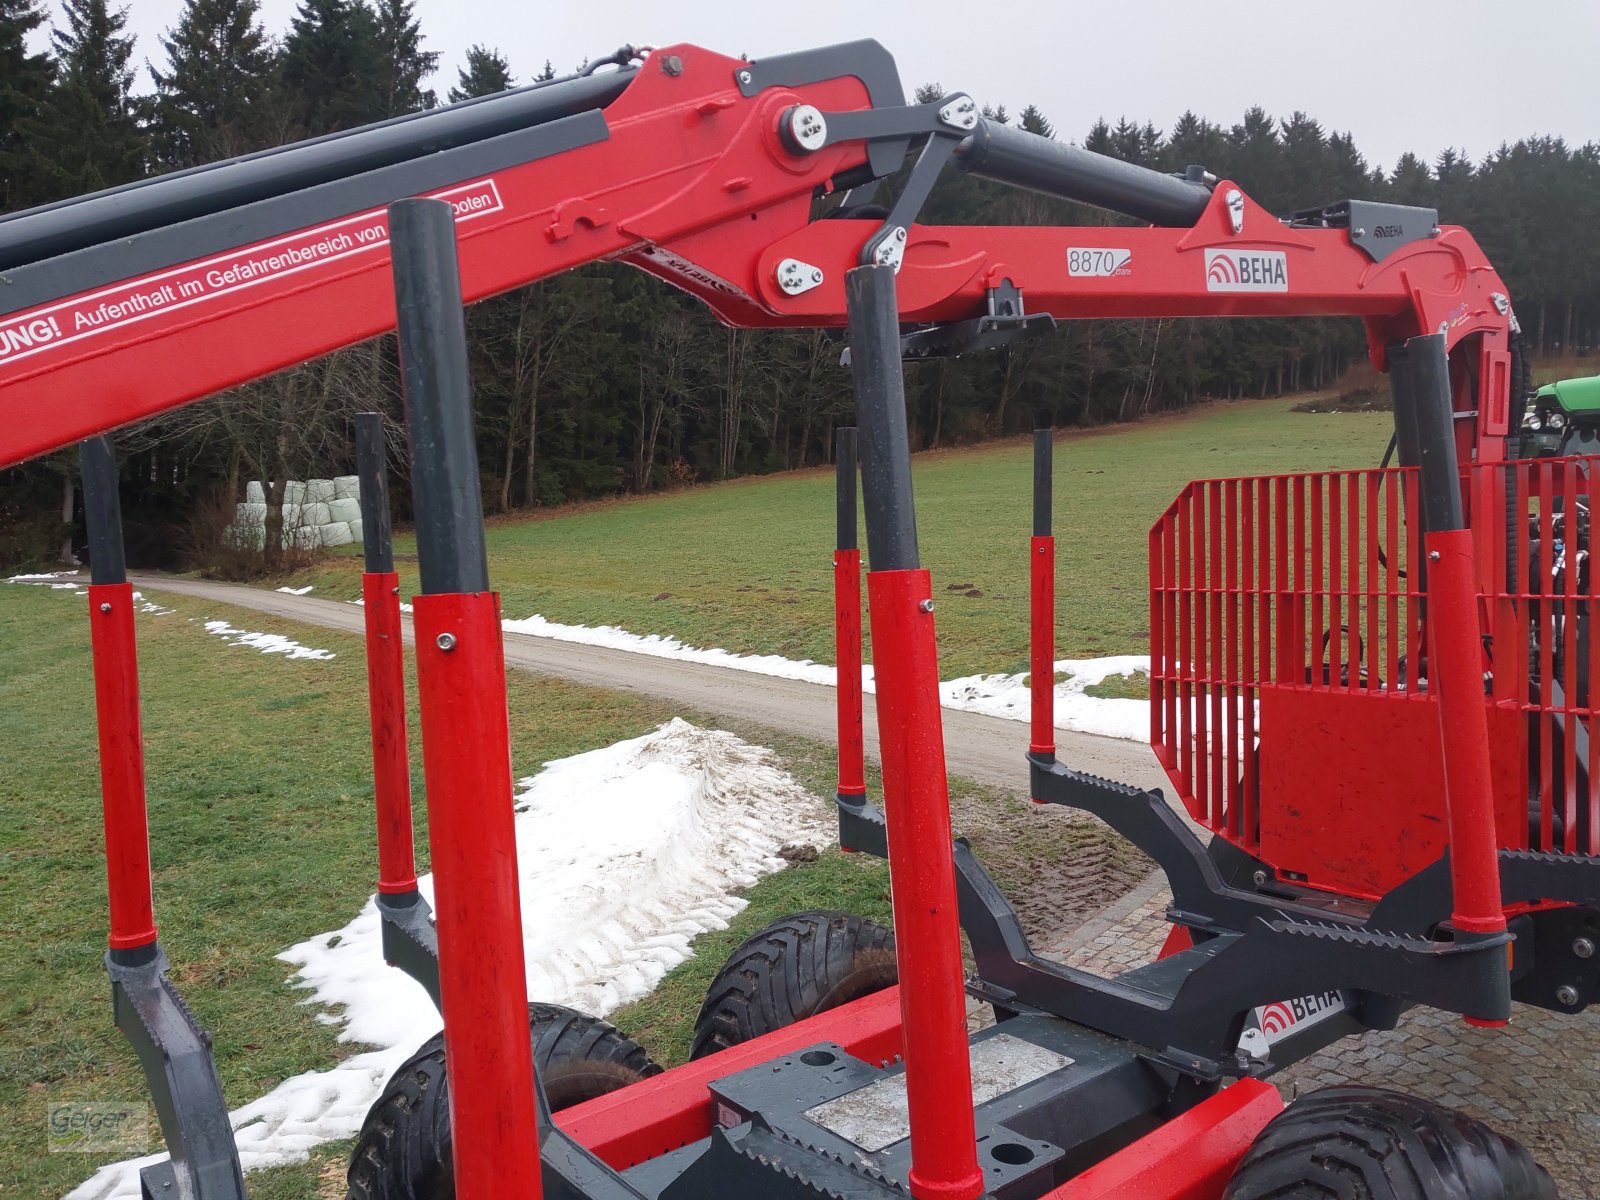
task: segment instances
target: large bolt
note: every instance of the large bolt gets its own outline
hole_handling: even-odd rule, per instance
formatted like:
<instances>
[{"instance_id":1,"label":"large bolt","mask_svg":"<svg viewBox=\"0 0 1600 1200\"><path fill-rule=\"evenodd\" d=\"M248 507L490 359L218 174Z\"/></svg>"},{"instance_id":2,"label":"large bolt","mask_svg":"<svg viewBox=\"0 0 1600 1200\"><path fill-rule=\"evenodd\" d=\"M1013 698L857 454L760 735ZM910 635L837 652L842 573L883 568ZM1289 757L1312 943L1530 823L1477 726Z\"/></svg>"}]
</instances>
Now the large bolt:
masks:
<instances>
[{"instance_id":1,"label":"large bolt","mask_svg":"<svg viewBox=\"0 0 1600 1200\"><path fill-rule=\"evenodd\" d=\"M1441 555L1439 551L1436 550L1428 552L1427 558L1431 562L1437 562L1441 560Z\"/></svg>"},{"instance_id":2,"label":"large bolt","mask_svg":"<svg viewBox=\"0 0 1600 1200\"><path fill-rule=\"evenodd\" d=\"M1579 993L1573 985L1561 985L1556 992L1556 998L1562 1006L1573 1007L1579 1003Z\"/></svg>"},{"instance_id":3,"label":"large bolt","mask_svg":"<svg viewBox=\"0 0 1600 1200\"><path fill-rule=\"evenodd\" d=\"M442 651L448 652L453 650L457 644L457 640L454 634L446 632L438 635L436 639L436 645Z\"/></svg>"},{"instance_id":4,"label":"large bolt","mask_svg":"<svg viewBox=\"0 0 1600 1200\"><path fill-rule=\"evenodd\" d=\"M920 601L918 606L920 611L924 613L932 613L934 610L934 603L932 599L925 599Z\"/></svg>"},{"instance_id":5,"label":"large bolt","mask_svg":"<svg viewBox=\"0 0 1600 1200\"><path fill-rule=\"evenodd\" d=\"M1574 940L1572 947L1573 954L1580 959L1589 959L1595 954L1595 942L1588 937L1580 936Z\"/></svg>"},{"instance_id":6,"label":"large bolt","mask_svg":"<svg viewBox=\"0 0 1600 1200\"><path fill-rule=\"evenodd\" d=\"M742 70L737 73L737 79L740 84L747 87L752 81L752 75L750 71L746 70Z\"/></svg>"},{"instance_id":7,"label":"large bolt","mask_svg":"<svg viewBox=\"0 0 1600 1200\"><path fill-rule=\"evenodd\" d=\"M1257 869L1252 876L1255 886L1262 887L1268 883L1269 877L1266 871Z\"/></svg>"},{"instance_id":8,"label":"large bolt","mask_svg":"<svg viewBox=\"0 0 1600 1200\"><path fill-rule=\"evenodd\" d=\"M112 605L108 602L102 602L99 606L99 611L102 613L109 614L112 610Z\"/></svg>"}]
</instances>

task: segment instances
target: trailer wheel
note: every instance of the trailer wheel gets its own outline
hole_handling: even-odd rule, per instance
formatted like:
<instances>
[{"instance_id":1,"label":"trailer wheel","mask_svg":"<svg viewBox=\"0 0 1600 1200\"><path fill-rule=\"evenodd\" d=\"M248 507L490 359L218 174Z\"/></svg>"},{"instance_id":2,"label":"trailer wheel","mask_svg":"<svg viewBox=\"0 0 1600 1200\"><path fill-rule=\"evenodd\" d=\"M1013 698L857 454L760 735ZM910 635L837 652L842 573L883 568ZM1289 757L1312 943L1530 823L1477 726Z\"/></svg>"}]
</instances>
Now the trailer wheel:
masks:
<instances>
[{"instance_id":1,"label":"trailer wheel","mask_svg":"<svg viewBox=\"0 0 1600 1200\"><path fill-rule=\"evenodd\" d=\"M347 1173L347 1200L453 1200L455 1193L444 1042L442 1033L429 1040L395 1072L365 1118ZM610 1024L562 1006L534 1002L528 1006L535 1065L552 1110L563 1109L661 1072L645 1050Z\"/></svg>"},{"instance_id":2,"label":"trailer wheel","mask_svg":"<svg viewBox=\"0 0 1600 1200\"><path fill-rule=\"evenodd\" d=\"M1296 1101L1262 1130L1227 1187L1223 1200L1338 1196L1342 1200L1429 1200L1445 1196L1457 1200L1560 1200L1552 1179L1521 1144L1464 1115L1411 1096L1377 1088L1347 1087L1322 1090Z\"/></svg>"},{"instance_id":3,"label":"trailer wheel","mask_svg":"<svg viewBox=\"0 0 1600 1200\"><path fill-rule=\"evenodd\" d=\"M696 1022L690 1057L696 1059L771 1032L897 983L893 931L873 921L839 911L808 911L780 918L751 936L736 949L713 980Z\"/></svg>"}]
</instances>

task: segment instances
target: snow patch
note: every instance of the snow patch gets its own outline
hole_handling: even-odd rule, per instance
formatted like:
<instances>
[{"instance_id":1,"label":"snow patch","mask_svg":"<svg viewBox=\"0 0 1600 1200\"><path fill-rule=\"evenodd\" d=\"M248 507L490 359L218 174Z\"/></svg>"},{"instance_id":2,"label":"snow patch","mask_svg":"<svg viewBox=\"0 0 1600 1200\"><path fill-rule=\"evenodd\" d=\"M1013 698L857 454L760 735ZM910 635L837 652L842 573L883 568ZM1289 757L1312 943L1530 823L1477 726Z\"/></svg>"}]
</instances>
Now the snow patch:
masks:
<instances>
[{"instance_id":1,"label":"snow patch","mask_svg":"<svg viewBox=\"0 0 1600 1200\"><path fill-rule=\"evenodd\" d=\"M719 648L704 649L688 646L670 635L638 635L614 626L591 627L552 622L536 614L526 619L502 621L504 631L588 645L607 647L656 657L695 662L832 686L836 684L836 668L808 660L793 660L777 655L738 655ZM864 668L863 676L870 691L871 668Z\"/></svg>"},{"instance_id":2,"label":"snow patch","mask_svg":"<svg viewBox=\"0 0 1600 1200\"><path fill-rule=\"evenodd\" d=\"M9 582L35 582L67 577L71 577L79 575L77 569L52 572L18 574L9 577Z\"/></svg>"},{"instance_id":3,"label":"snow patch","mask_svg":"<svg viewBox=\"0 0 1600 1200\"><path fill-rule=\"evenodd\" d=\"M503 621L505 631L738 670L836 687L837 668L807 660L794 660L776 655L740 655L718 648L695 648L667 635L639 635L614 626L593 627L556 623L536 614L528 619ZM1088 696L1084 690L1114 674L1126 675L1151 669L1149 657L1128 655L1089 659L1058 660L1056 670L1072 677L1056 685L1056 726L1061 729L1137 741L1145 740L1149 727L1148 706L1142 701ZM941 702L944 707L1022 721L1029 720L1031 701L1025 673L973 675L941 683ZM863 689L869 693L876 692L872 666L863 666Z\"/></svg>"},{"instance_id":4,"label":"snow patch","mask_svg":"<svg viewBox=\"0 0 1600 1200\"><path fill-rule=\"evenodd\" d=\"M277 588L276 591L296 596L302 596L308 594L314 590L314 585L307 585L300 588L292 588L285 586Z\"/></svg>"},{"instance_id":5,"label":"snow patch","mask_svg":"<svg viewBox=\"0 0 1600 1200\"><path fill-rule=\"evenodd\" d=\"M827 846L832 832L824 806L782 770L772 752L721 731L709 731L675 719L644 736L547 764L539 774L519 782L515 816L528 995L600 1015L650 992L669 969L686 959L695 934L724 927L746 904L734 892L787 865L777 852L786 845ZM441 1027L438 1015L420 985L382 961L380 918L371 899L349 925L290 947L278 957L299 967L293 981L311 992L304 1002L329 1006L341 1041L375 1046L326 1070L296 1076L230 1115L245 1170L303 1161L313 1145L354 1135L393 1070ZM138 1170L162 1155L107 1166L70 1194L67 1200L138 1200ZM432 875L418 881L432 902Z\"/></svg>"},{"instance_id":6,"label":"snow patch","mask_svg":"<svg viewBox=\"0 0 1600 1200\"><path fill-rule=\"evenodd\" d=\"M1055 685L1055 725L1060 729L1144 742L1150 729L1149 705L1143 700L1093 697L1084 692L1113 675L1149 674L1151 665L1149 657L1128 655L1088 659L1064 659L1055 661L1055 672L1069 677ZM967 676L940 683L942 706L1022 721L1031 719L1031 695L1026 673Z\"/></svg>"},{"instance_id":7,"label":"snow patch","mask_svg":"<svg viewBox=\"0 0 1600 1200\"><path fill-rule=\"evenodd\" d=\"M224 638L231 645L241 645L255 648L266 654L283 654L292 659L306 659L329 660L335 657L334 652L309 647L281 635L236 629L223 620L209 620L203 625L207 632Z\"/></svg>"}]
</instances>

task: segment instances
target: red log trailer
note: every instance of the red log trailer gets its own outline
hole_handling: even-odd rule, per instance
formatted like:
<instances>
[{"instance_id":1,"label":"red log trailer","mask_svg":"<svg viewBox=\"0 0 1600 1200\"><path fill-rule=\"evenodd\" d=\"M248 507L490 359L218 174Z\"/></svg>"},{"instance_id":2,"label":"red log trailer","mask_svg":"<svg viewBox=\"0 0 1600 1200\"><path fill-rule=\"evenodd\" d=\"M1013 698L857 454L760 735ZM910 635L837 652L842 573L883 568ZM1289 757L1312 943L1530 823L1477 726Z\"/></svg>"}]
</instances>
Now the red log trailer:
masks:
<instances>
[{"instance_id":1,"label":"red log trailer","mask_svg":"<svg viewBox=\"0 0 1600 1200\"><path fill-rule=\"evenodd\" d=\"M0 467L82 440L111 908L110 969L117 1020L140 1052L172 1158L145 1171L145 1194L221 1200L245 1194L209 1043L170 982L152 914L134 645L108 430L398 328L410 437L422 588L414 607L436 914L416 892L398 679L398 597L389 559L380 429L360 427L384 950L440 1001L447 1039L413 1059L370 1115L348 1176L353 1197L644 1197L1193 1198L1283 1195L1553 1197L1525 1150L1478 1125L1390 1092L1343 1089L1282 1106L1266 1075L1338 1036L1391 1025L1417 1003L1503 1024L1515 999L1569 1012L1588 1006L1599 978L1600 820L1591 706L1590 459L1523 459L1515 319L1504 286L1469 234L1424 210L1353 200L1277 215L1199 167L1165 176L987 121L965 94L907 105L892 58L871 41L746 62L685 45L620 53L577 76L0 218ZM890 936L844 914L802 914L739 953L706 1000L695 1061L574 1106L556 1046L581 1017L536 1004L531 1024L523 982L498 605L484 551L461 305L600 259L629 263L699 298L729 325L847 327L856 397L884 787L882 809L867 796L861 756L854 454L839 501L840 833L845 848L889 855L896 919L894 970L870 962ZM901 359L984 349L1076 317L1357 315L1395 391L1397 467L1192 483L1151 531L1152 744L1204 841L1159 794L1091 777L1057 759L1049 688L1037 688L1027 760L1031 796L1095 814L1156 858L1173 888L1169 954L1112 980L1040 958L971 848L950 838L930 579L917 550ZM1148 224L1065 228L933 227L915 218L946 168L1112 209ZM1050 678L1054 630L1049 438L1035 458L1033 676ZM998 1024L968 1037L966 996L992 1004ZM919 144L915 163L886 202L876 194ZM590 1048L635 1048L593 1021ZM977 969L963 977L963 929Z\"/></svg>"}]
</instances>

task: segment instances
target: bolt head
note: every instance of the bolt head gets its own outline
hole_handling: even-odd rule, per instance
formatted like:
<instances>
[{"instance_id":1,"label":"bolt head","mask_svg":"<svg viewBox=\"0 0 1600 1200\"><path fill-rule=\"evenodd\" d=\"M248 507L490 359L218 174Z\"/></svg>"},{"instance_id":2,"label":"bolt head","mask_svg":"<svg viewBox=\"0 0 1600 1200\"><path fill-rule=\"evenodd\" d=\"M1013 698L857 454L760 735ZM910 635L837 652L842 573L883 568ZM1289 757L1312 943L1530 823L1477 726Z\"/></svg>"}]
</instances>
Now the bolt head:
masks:
<instances>
[{"instance_id":1,"label":"bolt head","mask_svg":"<svg viewBox=\"0 0 1600 1200\"><path fill-rule=\"evenodd\" d=\"M823 279L823 272L819 269L813 269L811 273L812 282L820 284Z\"/></svg>"},{"instance_id":2,"label":"bolt head","mask_svg":"<svg viewBox=\"0 0 1600 1200\"><path fill-rule=\"evenodd\" d=\"M918 607L921 612L926 613L932 613L934 610L934 603L931 598L920 601Z\"/></svg>"},{"instance_id":3,"label":"bolt head","mask_svg":"<svg viewBox=\"0 0 1600 1200\"><path fill-rule=\"evenodd\" d=\"M1358 239L1366 236L1366 230L1361 227L1357 227L1352 232L1352 236Z\"/></svg>"},{"instance_id":4,"label":"bolt head","mask_svg":"<svg viewBox=\"0 0 1600 1200\"><path fill-rule=\"evenodd\" d=\"M1579 937L1574 940L1572 948L1574 955L1581 959L1590 959L1595 953L1595 942L1587 937Z\"/></svg>"},{"instance_id":5,"label":"bolt head","mask_svg":"<svg viewBox=\"0 0 1600 1200\"><path fill-rule=\"evenodd\" d=\"M663 73L672 77L682 76L684 68L682 57L675 55L667 55L662 58L661 64Z\"/></svg>"},{"instance_id":6,"label":"bolt head","mask_svg":"<svg viewBox=\"0 0 1600 1200\"><path fill-rule=\"evenodd\" d=\"M1258 887L1265 886L1269 878L1266 871L1258 869L1254 873L1252 877L1254 884Z\"/></svg>"},{"instance_id":7,"label":"bolt head","mask_svg":"<svg viewBox=\"0 0 1600 1200\"><path fill-rule=\"evenodd\" d=\"M1580 997L1576 988L1571 985L1561 985L1556 992L1556 998L1562 1006L1572 1007L1579 1003Z\"/></svg>"},{"instance_id":8,"label":"bolt head","mask_svg":"<svg viewBox=\"0 0 1600 1200\"><path fill-rule=\"evenodd\" d=\"M436 645L442 651L448 652L453 650L457 644L457 640L454 634L446 632L438 635L436 639Z\"/></svg>"},{"instance_id":9,"label":"bolt head","mask_svg":"<svg viewBox=\"0 0 1600 1200\"><path fill-rule=\"evenodd\" d=\"M752 81L753 76L749 70L742 70L737 73L736 78L741 85L748 86Z\"/></svg>"},{"instance_id":10,"label":"bolt head","mask_svg":"<svg viewBox=\"0 0 1600 1200\"><path fill-rule=\"evenodd\" d=\"M902 242L906 241L907 237L907 232L905 228L901 227L896 227L894 235L896 240Z\"/></svg>"},{"instance_id":11,"label":"bolt head","mask_svg":"<svg viewBox=\"0 0 1600 1200\"><path fill-rule=\"evenodd\" d=\"M1441 560L1441 555L1439 551L1435 550L1436 551L1430 551L1427 556L1430 562L1437 562Z\"/></svg>"},{"instance_id":12,"label":"bolt head","mask_svg":"<svg viewBox=\"0 0 1600 1200\"><path fill-rule=\"evenodd\" d=\"M108 602L102 602L99 606L99 612L109 614L112 610L112 605Z\"/></svg>"}]
</instances>

